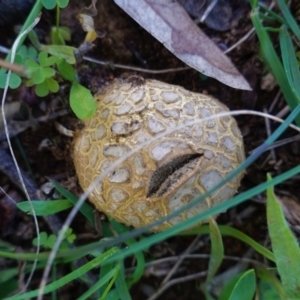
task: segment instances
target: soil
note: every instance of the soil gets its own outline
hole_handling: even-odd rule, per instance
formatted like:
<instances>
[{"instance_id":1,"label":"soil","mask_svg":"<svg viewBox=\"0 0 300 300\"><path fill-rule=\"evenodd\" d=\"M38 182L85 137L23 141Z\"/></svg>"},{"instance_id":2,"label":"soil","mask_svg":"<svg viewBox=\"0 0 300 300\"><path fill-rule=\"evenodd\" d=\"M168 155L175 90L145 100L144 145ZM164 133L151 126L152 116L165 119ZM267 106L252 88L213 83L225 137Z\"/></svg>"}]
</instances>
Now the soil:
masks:
<instances>
[{"instance_id":1,"label":"soil","mask_svg":"<svg viewBox=\"0 0 300 300\"><path fill-rule=\"evenodd\" d=\"M27 119L29 114L32 122L28 128L11 139L19 165L27 172L40 188L50 179L54 179L77 195L81 192L77 182L71 159L72 138L63 136L57 131L55 121L72 130L78 127L80 123L69 109L67 96L70 86L64 82L58 95L52 94L39 100L27 86L8 93L7 102L19 100L25 108ZM161 74L151 74L116 68L112 64L105 66L96 64L83 60L76 66L81 83L95 92L102 86L111 82L114 78L138 75L182 86L188 90L210 94L219 99L232 110L245 109L260 111L268 111L274 116L287 105L273 79L267 88L262 86L269 74L260 57L258 41L254 34L227 55L252 86L252 91L242 91L228 87L214 79L201 76L196 70L188 69L184 71ZM159 42L135 22L112 1L104 0L97 4L98 14L95 18L95 27L101 37L96 40L93 49L85 55L99 60L153 70L160 70L187 66L170 52ZM241 185L239 192L247 190L265 181L267 172L275 176L299 164L300 160L299 145L296 141L275 149L273 153L269 151L263 153L253 165L249 167ZM259 195L221 215L217 220L219 224L228 224L240 230L262 244L269 244L265 216L264 195ZM31 217L20 212L4 194L0 192L0 238L25 252L34 251L30 241L35 237L34 225ZM229 30L219 31L209 28L204 24L198 25L221 49L225 50L238 41L253 28L250 18L251 9L246 1L227 1L234 12ZM132 299L143 299L149 297L159 289L166 274L172 267L175 261L166 261L147 269L142 279L130 289ZM244 138L246 155L263 143L268 135L264 118L250 115L236 117ZM200 287L205 280L205 274L192 280L183 281L167 289L157 298L166 300L205 299ZM187 237L175 236L149 249L146 253L146 258L150 261L180 255L186 250L195 238L194 236ZM210 247L209 241L205 236L198 239L192 254L207 254L206 258L185 259L173 278L181 278L207 270ZM61 14L62 25L69 27L72 33L71 46L80 47L86 35L75 17L84 6L88 6L89 1L72 1ZM224 237L225 255L243 258L246 252L253 259L263 261L259 255L247 252L249 248L235 239ZM85 244L96 240L89 237L97 233L87 225L85 220L79 216L73 224L73 230L79 238L79 244ZM76 281L60 290L59 299L76 299L86 288L84 283ZM46 43L49 30L55 19L53 12L44 12L41 22L37 27L37 32L42 42ZM18 203L24 199L22 192L3 174L0 178L0 186ZM285 182L277 187L277 192L291 197L300 193L295 183L296 178ZM12 24L5 24L6 34L0 36L0 45L10 47L16 35L12 29ZM41 122L37 121L41 116L52 114L67 109L67 114ZM219 275L234 266L237 262L225 259L219 271ZM0 259L0 270L17 265L15 261ZM41 231L51 231L43 219L39 219ZM31 288L35 288L39 281L41 273L36 272ZM287 130L280 139L296 135L294 131ZM279 125L270 121L271 132ZM7 142L2 140L0 146L7 150ZM127 259L128 269L133 263L132 259ZM59 274L66 274L66 268L62 268ZM59 218L64 219L67 214L60 214ZM276 98L278 99L274 106L269 110Z\"/></svg>"}]
</instances>

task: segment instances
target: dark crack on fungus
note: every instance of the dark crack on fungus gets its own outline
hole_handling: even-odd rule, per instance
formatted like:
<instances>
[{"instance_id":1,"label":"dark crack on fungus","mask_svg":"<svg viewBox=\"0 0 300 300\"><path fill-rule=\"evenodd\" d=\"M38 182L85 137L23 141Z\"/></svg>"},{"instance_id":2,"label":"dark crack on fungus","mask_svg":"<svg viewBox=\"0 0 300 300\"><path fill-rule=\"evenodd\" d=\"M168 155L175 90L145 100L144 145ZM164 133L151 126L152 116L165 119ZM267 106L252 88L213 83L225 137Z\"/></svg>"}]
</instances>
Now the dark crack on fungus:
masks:
<instances>
[{"instance_id":1,"label":"dark crack on fungus","mask_svg":"<svg viewBox=\"0 0 300 300\"><path fill-rule=\"evenodd\" d=\"M169 188L170 187L177 182L186 174L186 169L181 172L179 171L185 167L191 168L195 165L195 161L196 161L203 155L198 153L188 154L176 157L171 161L160 167L154 171L150 179L149 186L147 194L147 198L155 196L161 196L166 193Z\"/></svg>"}]
</instances>

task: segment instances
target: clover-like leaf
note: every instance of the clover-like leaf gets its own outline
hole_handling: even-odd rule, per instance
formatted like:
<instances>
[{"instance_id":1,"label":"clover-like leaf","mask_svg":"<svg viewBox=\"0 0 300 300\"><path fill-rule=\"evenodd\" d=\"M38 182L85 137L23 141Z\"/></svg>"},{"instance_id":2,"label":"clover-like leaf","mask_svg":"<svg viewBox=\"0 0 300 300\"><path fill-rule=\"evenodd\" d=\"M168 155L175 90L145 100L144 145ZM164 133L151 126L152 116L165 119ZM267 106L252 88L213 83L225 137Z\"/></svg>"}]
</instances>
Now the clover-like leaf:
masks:
<instances>
[{"instance_id":1,"label":"clover-like leaf","mask_svg":"<svg viewBox=\"0 0 300 300\"><path fill-rule=\"evenodd\" d=\"M70 0L57 0L57 4L58 4L60 8L64 8L68 5L69 1Z\"/></svg>"},{"instance_id":2,"label":"clover-like leaf","mask_svg":"<svg viewBox=\"0 0 300 300\"><path fill-rule=\"evenodd\" d=\"M44 97L48 95L49 93L49 89L47 84L45 80L44 82L40 83L41 84L36 85L35 91L36 95L40 97Z\"/></svg>"},{"instance_id":3,"label":"clover-like leaf","mask_svg":"<svg viewBox=\"0 0 300 300\"><path fill-rule=\"evenodd\" d=\"M39 68L39 69L35 71L32 75L32 80L34 83L35 84L39 84L45 81L45 77L46 78L41 68Z\"/></svg>"},{"instance_id":4,"label":"clover-like leaf","mask_svg":"<svg viewBox=\"0 0 300 300\"><path fill-rule=\"evenodd\" d=\"M39 69L40 67L38 63L32 59L27 59L25 63L27 70L28 74L30 74L30 75Z\"/></svg>"},{"instance_id":5,"label":"clover-like leaf","mask_svg":"<svg viewBox=\"0 0 300 300\"><path fill-rule=\"evenodd\" d=\"M19 87L20 86L22 81L19 75L15 74L16 73L11 73L9 82L9 86L11 89L15 89ZM0 72L0 88L4 89L3 88L5 87L7 79L7 73L5 69L1 69Z\"/></svg>"},{"instance_id":6,"label":"clover-like leaf","mask_svg":"<svg viewBox=\"0 0 300 300\"><path fill-rule=\"evenodd\" d=\"M55 64L57 60L57 57L53 56L48 57L48 56L47 52L43 51L41 51L38 58L41 66L43 67L47 67L51 66Z\"/></svg>"},{"instance_id":7,"label":"clover-like leaf","mask_svg":"<svg viewBox=\"0 0 300 300\"><path fill-rule=\"evenodd\" d=\"M40 236L40 244L41 246L45 246L47 243L48 238L48 234L45 232L41 232L39 238ZM33 245L36 246L38 245L38 238L34 238L32 242Z\"/></svg>"},{"instance_id":8,"label":"clover-like leaf","mask_svg":"<svg viewBox=\"0 0 300 300\"><path fill-rule=\"evenodd\" d=\"M55 80L52 78L48 78L46 79L46 83L48 87L48 88L51 92L56 93L59 89L59 85L56 80Z\"/></svg>"},{"instance_id":9,"label":"clover-like leaf","mask_svg":"<svg viewBox=\"0 0 300 300\"><path fill-rule=\"evenodd\" d=\"M41 1L43 5L46 9L51 10L55 8L57 3L57 1L55 0L43 0Z\"/></svg>"},{"instance_id":10,"label":"clover-like leaf","mask_svg":"<svg viewBox=\"0 0 300 300\"><path fill-rule=\"evenodd\" d=\"M63 27L52 27L51 32L51 38L52 44L57 45L65 45L65 41L70 41L71 37L71 32L69 28L67 27L61 26Z\"/></svg>"},{"instance_id":11,"label":"clover-like leaf","mask_svg":"<svg viewBox=\"0 0 300 300\"><path fill-rule=\"evenodd\" d=\"M24 65L26 61L26 60L30 58L30 59L35 60L37 56L37 50L33 47L31 46L27 47L24 45L22 45L18 50L16 55L15 62ZM21 57L21 59L18 59L18 57Z\"/></svg>"},{"instance_id":12,"label":"clover-like leaf","mask_svg":"<svg viewBox=\"0 0 300 300\"><path fill-rule=\"evenodd\" d=\"M54 76L55 74L55 70L52 68L48 67L45 67L41 68L41 70L43 74L45 77L46 78L50 78Z\"/></svg>"}]
</instances>

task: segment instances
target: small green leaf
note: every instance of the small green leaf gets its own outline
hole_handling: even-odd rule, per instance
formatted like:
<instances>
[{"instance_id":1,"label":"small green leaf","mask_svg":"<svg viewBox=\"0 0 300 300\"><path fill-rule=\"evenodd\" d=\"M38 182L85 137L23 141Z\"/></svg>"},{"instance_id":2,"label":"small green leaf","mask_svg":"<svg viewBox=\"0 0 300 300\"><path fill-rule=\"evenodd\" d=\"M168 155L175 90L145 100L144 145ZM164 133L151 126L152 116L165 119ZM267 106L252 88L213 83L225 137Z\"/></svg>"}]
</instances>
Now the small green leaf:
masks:
<instances>
[{"instance_id":1,"label":"small green leaf","mask_svg":"<svg viewBox=\"0 0 300 300\"><path fill-rule=\"evenodd\" d=\"M252 300L254 296L256 288L255 274L253 269L246 271L239 279L236 284L230 296L229 300L242 300L240 299L247 300Z\"/></svg>"},{"instance_id":2,"label":"small green leaf","mask_svg":"<svg viewBox=\"0 0 300 300\"><path fill-rule=\"evenodd\" d=\"M77 82L75 81L72 85L70 93L70 105L72 109L76 116L80 119L86 119L90 117L95 113L96 109L96 103L94 98L89 90L81 85Z\"/></svg>"},{"instance_id":3,"label":"small green leaf","mask_svg":"<svg viewBox=\"0 0 300 300\"><path fill-rule=\"evenodd\" d=\"M17 54L21 55L23 58L27 58L27 47L24 45L23 45L17 50Z\"/></svg>"},{"instance_id":4,"label":"small green leaf","mask_svg":"<svg viewBox=\"0 0 300 300\"><path fill-rule=\"evenodd\" d=\"M37 62L32 59L27 59L25 63L26 69L27 67L27 71L30 75L31 74L40 68L40 66Z\"/></svg>"},{"instance_id":5,"label":"small green leaf","mask_svg":"<svg viewBox=\"0 0 300 300\"><path fill-rule=\"evenodd\" d=\"M38 53L37 54L37 50L33 47L31 46L27 48L27 57L30 58L34 59L36 58Z\"/></svg>"},{"instance_id":6,"label":"small green leaf","mask_svg":"<svg viewBox=\"0 0 300 300\"><path fill-rule=\"evenodd\" d=\"M57 81L52 78L47 78L46 81L48 87L50 91L54 93L58 92L59 88L59 83L58 85Z\"/></svg>"},{"instance_id":7,"label":"small green leaf","mask_svg":"<svg viewBox=\"0 0 300 300\"><path fill-rule=\"evenodd\" d=\"M21 85L22 81L19 75L15 74L16 73L11 73L9 84L9 86L11 89L15 89L19 87Z\"/></svg>"},{"instance_id":8,"label":"small green leaf","mask_svg":"<svg viewBox=\"0 0 300 300\"><path fill-rule=\"evenodd\" d=\"M58 70L63 77L67 80L71 81L72 82L76 80L76 73L73 67L68 63L64 60L62 58L58 64L57 62L57 66Z\"/></svg>"},{"instance_id":9,"label":"small green leaf","mask_svg":"<svg viewBox=\"0 0 300 300\"><path fill-rule=\"evenodd\" d=\"M29 87L33 87L31 86L35 85L32 79L30 79L26 81L26 86Z\"/></svg>"},{"instance_id":10,"label":"small green leaf","mask_svg":"<svg viewBox=\"0 0 300 300\"><path fill-rule=\"evenodd\" d=\"M54 76L55 74L55 70L53 68L47 67L43 67L41 70L45 78L50 78Z\"/></svg>"},{"instance_id":11,"label":"small green leaf","mask_svg":"<svg viewBox=\"0 0 300 300\"><path fill-rule=\"evenodd\" d=\"M243 274L237 274L230 277L222 288L222 289L218 298L218 300L228 300L230 296L231 295L234 288L237 283L242 275Z\"/></svg>"},{"instance_id":12,"label":"small green leaf","mask_svg":"<svg viewBox=\"0 0 300 300\"><path fill-rule=\"evenodd\" d=\"M0 88L3 89L5 87L7 75L5 72L1 72L0 70Z\"/></svg>"},{"instance_id":13,"label":"small green leaf","mask_svg":"<svg viewBox=\"0 0 300 300\"><path fill-rule=\"evenodd\" d=\"M45 8L49 10L50 10L54 9L57 3L57 1L55 0L42 0L42 3Z\"/></svg>"},{"instance_id":14,"label":"small green leaf","mask_svg":"<svg viewBox=\"0 0 300 300\"><path fill-rule=\"evenodd\" d=\"M68 5L69 1L70 0L57 0L57 2L60 8L64 8Z\"/></svg>"},{"instance_id":15,"label":"small green leaf","mask_svg":"<svg viewBox=\"0 0 300 300\"><path fill-rule=\"evenodd\" d=\"M48 234L45 232L40 232L40 244L41 246L45 246L47 243L48 238ZM38 245L38 238L34 238L32 242L33 245L36 246Z\"/></svg>"},{"instance_id":16,"label":"small green leaf","mask_svg":"<svg viewBox=\"0 0 300 300\"><path fill-rule=\"evenodd\" d=\"M41 51L38 56L38 59L41 66L44 66L45 62L46 63L48 56L48 55L45 51Z\"/></svg>"},{"instance_id":17,"label":"small green leaf","mask_svg":"<svg viewBox=\"0 0 300 300\"><path fill-rule=\"evenodd\" d=\"M22 81L19 75L16 74L12 72L10 76L9 85L9 86L11 89L15 89L19 87L20 86ZM5 69L1 69L0 72L0 88L5 88L6 83L7 79L7 74Z\"/></svg>"},{"instance_id":18,"label":"small green leaf","mask_svg":"<svg viewBox=\"0 0 300 300\"><path fill-rule=\"evenodd\" d=\"M61 36L62 36L65 41L70 41L71 39L71 31L69 27L64 26L60 26L59 28L59 32Z\"/></svg>"},{"instance_id":19,"label":"small green leaf","mask_svg":"<svg viewBox=\"0 0 300 300\"><path fill-rule=\"evenodd\" d=\"M35 90L36 95L40 97L44 97L48 95L49 93L49 89L47 83L44 81L43 83L36 85Z\"/></svg>"},{"instance_id":20,"label":"small green leaf","mask_svg":"<svg viewBox=\"0 0 300 300\"><path fill-rule=\"evenodd\" d=\"M45 245L44 246L50 249L52 249L55 243L57 238L56 237L54 234L51 234L48 238Z\"/></svg>"},{"instance_id":21,"label":"small green leaf","mask_svg":"<svg viewBox=\"0 0 300 300\"><path fill-rule=\"evenodd\" d=\"M273 187L267 188L267 220L270 237L271 239L272 249L275 256L277 268L280 276L287 299L299 299L300 283L300 267L299 263L300 259L300 250L296 239L289 227L285 219L281 206L274 193ZM272 177L268 174L268 182Z\"/></svg>"},{"instance_id":22,"label":"small green leaf","mask_svg":"<svg viewBox=\"0 0 300 300\"><path fill-rule=\"evenodd\" d=\"M71 39L71 30L67 27L62 26L60 27L52 27L51 30L51 38L52 44L57 45L65 45L65 41L70 41Z\"/></svg>"},{"instance_id":23,"label":"small green leaf","mask_svg":"<svg viewBox=\"0 0 300 300\"><path fill-rule=\"evenodd\" d=\"M69 202L71 201L65 200L57 200L41 201L35 200L37 201L32 201L32 205L37 216L46 216L54 214L60 212L69 208L72 207L72 203ZM21 210L26 213L31 214L31 207L29 202L28 201L24 201L17 204L17 207Z\"/></svg>"},{"instance_id":24,"label":"small green leaf","mask_svg":"<svg viewBox=\"0 0 300 300\"><path fill-rule=\"evenodd\" d=\"M24 64L24 60L22 55L18 53L17 53L15 57L14 63L16 64L23 65Z\"/></svg>"},{"instance_id":25,"label":"small green leaf","mask_svg":"<svg viewBox=\"0 0 300 300\"><path fill-rule=\"evenodd\" d=\"M65 45L65 41L62 36L56 28L54 28L56 27L52 28L51 33L51 41L53 45Z\"/></svg>"},{"instance_id":26,"label":"small green leaf","mask_svg":"<svg viewBox=\"0 0 300 300\"><path fill-rule=\"evenodd\" d=\"M54 56L49 56L51 57L48 57L44 65L42 66L47 67L52 66L57 62L58 58Z\"/></svg>"},{"instance_id":27,"label":"small green leaf","mask_svg":"<svg viewBox=\"0 0 300 300\"><path fill-rule=\"evenodd\" d=\"M45 76L42 70L43 69L39 69L35 71L32 75L32 79L35 85L36 84L40 84L44 82L45 80Z\"/></svg>"},{"instance_id":28,"label":"small green leaf","mask_svg":"<svg viewBox=\"0 0 300 300\"><path fill-rule=\"evenodd\" d=\"M45 51L50 54L59 58L65 59L68 63L73 64L77 63L76 62L74 54L74 50L75 52L76 48L70 46L60 45L43 45L42 48Z\"/></svg>"}]
</instances>

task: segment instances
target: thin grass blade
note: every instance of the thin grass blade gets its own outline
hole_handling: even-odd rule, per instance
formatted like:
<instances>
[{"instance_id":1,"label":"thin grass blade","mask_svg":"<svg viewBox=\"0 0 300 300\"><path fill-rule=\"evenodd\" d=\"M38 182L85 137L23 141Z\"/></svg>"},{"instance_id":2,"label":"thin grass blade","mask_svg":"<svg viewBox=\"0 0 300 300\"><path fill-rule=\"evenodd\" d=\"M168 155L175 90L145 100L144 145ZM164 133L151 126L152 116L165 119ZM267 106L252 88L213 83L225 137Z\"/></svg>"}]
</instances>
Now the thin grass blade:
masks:
<instances>
[{"instance_id":1,"label":"thin grass blade","mask_svg":"<svg viewBox=\"0 0 300 300\"><path fill-rule=\"evenodd\" d=\"M110 282L116 275L119 271L120 268L118 264L116 267L112 269L104 275L102 276L100 280L99 280L90 288L77 299L78 300L80 300L91 299L92 295L99 289L106 284L109 284Z\"/></svg>"},{"instance_id":2,"label":"thin grass blade","mask_svg":"<svg viewBox=\"0 0 300 300\"><path fill-rule=\"evenodd\" d=\"M76 196L69 191L65 189L57 183L53 181L52 180L52 184L58 192L69 200L73 205L77 203L78 199ZM95 225L94 214L93 212L94 210L91 206L86 203L85 203L81 206L80 211L87 219L91 224Z\"/></svg>"},{"instance_id":3,"label":"thin grass blade","mask_svg":"<svg viewBox=\"0 0 300 300\"><path fill-rule=\"evenodd\" d=\"M261 23L258 13L258 9L254 9L251 14L251 18L261 45L261 50L264 57L265 61L271 70L274 75L289 106L293 109L299 104L299 100L295 94L292 90L282 65L278 56L273 46L269 36L267 32ZM298 126L300 125L300 116L297 116L296 119Z\"/></svg>"},{"instance_id":4,"label":"thin grass blade","mask_svg":"<svg viewBox=\"0 0 300 300\"><path fill-rule=\"evenodd\" d=\"M224 236L229 236L237 239L243 242L248 245L266 258L274 262L275 262L275 258L273 253L272 252L255 241L247 235L240 231L236 229L229 226L223 225L219 225L218 229L219 229L221 235ZM194 228L182 232L178 235L196 235L209 234L209 227L206 225L202 225L202 226Z\"/></svg>"},{"instance_id":5,"label":"thin grass blade","mask_svg":"<svg viewBox=\"0 0 300 300\"><path fill-rule=\"evenodd\" d=\"M280 42L282 57L284 68L286 72L287 77L291 87L296 95L300 98L300 74L299 67L292 40L285 26L283 26L280 31L279 38L280 38Z\"/></svg>"},{"instance_id":6,"label":"thin grass blade","mask_svg":"<svg viewBox=\"0 0 300 300\"><path fill-rule=\"evenodd\" d=\"M109 250L98 257L97 257L89 262L83 266L80 267L74 271L63 277L45 286L44 293L49 293L65 285L74 280L79 279L85 274L89 271L102 263L109 257L115 253L120 250L118 248L114 247ZM6 300L18 300L29 299L38 296L39 292L39 290L35 290L33 291L32 291L6 298Z\"/></svg>"},{"instance_id":7,"label":"thin grass blade","mask_svg":"<svg viewBox=\"0 0 300 300\"><path fill-rule=\"evenodd\" d=\"M300 39L300 29L297 23L291 13L285 1L281 0L277 0L277 3L285 19L290 28L293 32L297 38L299 41Z\"/></svg>"}]
</instances>

